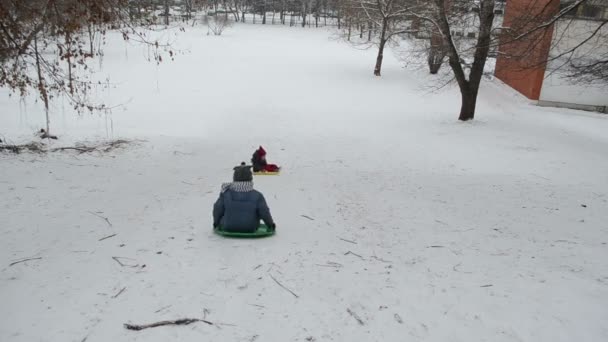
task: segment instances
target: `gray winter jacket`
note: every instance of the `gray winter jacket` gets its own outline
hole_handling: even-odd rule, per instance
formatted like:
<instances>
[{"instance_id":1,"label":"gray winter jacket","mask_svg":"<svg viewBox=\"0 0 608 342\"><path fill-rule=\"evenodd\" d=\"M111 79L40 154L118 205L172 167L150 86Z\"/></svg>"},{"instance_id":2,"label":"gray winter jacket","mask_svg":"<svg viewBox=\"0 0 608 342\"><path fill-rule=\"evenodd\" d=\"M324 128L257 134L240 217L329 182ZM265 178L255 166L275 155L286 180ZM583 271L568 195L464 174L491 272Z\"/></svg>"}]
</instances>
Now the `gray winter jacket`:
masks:
<instances>
[{"instance_id":1,"label":"gray winter jacket","mask_svg":"<svg viewBox=\"0 0 608 342\"><path fill-rule=\"evenodd\" d=\"M253 189L251 182L236 182L231 184L226 184L222 186L222 191L213 208L213 213L214 227L221 226L225 231L242 232L254 232L258 227L261 219L268 227L275 225L264 197L261 193Z\"/></svg>"}]
</instances>

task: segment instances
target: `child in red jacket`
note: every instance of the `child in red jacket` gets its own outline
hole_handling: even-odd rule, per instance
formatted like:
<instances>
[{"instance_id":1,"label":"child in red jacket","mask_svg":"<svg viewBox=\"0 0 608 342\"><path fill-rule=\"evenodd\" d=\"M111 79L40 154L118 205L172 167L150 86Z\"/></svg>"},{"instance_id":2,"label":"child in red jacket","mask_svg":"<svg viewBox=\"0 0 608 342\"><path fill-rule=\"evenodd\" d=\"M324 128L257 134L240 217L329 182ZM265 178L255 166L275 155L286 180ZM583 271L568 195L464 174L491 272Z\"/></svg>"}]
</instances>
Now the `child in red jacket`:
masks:
<instances>
[{"instance_id":1,"label":"child in red jacket","mask_svg":"<svg viewBox=\"0 0 608 342\"><path fill-rule=\"evenodd\" d=\"M266 160L266 152L261 145L253 154L251 161L252 161L253 169L254 172L278 172L281 168L274 164L268 164Z\"/></svg>"}]
</instances>

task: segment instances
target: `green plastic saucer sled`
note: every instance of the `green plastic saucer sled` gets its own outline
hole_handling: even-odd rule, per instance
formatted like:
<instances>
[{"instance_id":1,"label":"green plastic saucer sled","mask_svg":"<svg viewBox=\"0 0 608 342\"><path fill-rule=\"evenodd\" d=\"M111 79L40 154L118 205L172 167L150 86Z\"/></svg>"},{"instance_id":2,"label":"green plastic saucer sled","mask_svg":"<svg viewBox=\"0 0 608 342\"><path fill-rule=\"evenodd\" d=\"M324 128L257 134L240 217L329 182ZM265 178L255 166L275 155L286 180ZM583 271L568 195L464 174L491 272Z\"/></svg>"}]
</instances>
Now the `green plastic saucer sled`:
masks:
<instances>
[{"instance_id":1,"label":"green plastic saucer sled","mask_svg":"<svg viewBox=\"0 0 608 342\"><path fill-rule=\"evenodd\" d=\"M271 236L275 234L275 230L271 229L264 224L260 224L257 230L253 232L249 233L237 232L224 231L221 226L214 229L215 233L226 237L241 238L259 238L264 237Z\"/></svg>"}]
</instances>

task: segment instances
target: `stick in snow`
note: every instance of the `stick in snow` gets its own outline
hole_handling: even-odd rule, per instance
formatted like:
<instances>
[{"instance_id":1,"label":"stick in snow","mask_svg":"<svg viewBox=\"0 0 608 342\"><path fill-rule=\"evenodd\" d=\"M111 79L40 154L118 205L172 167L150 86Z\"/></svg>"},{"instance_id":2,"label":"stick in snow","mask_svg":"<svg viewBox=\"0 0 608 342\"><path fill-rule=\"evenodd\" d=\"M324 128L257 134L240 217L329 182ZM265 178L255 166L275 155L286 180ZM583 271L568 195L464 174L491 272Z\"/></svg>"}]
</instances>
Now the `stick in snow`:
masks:
<instances>
[{"instance_id":1,"label":"stick in snow","mask_svg":"<svg viewBox=\"0 0 608 342\"><path fill-rule=\"evenodd\" d=\"M89 213L105 220L110 227L112 227L112 225L108 218L100 215L94 212L89 211Z\"/></svg>"},{"instance_id":2,"label":"stick in snow","mask_svg":"<svg viewBox=\"0 0 608 342\"><path fill-rule=\"evenodd\" d=\"M372 258L381 262L386 263L390 263L388 264L392 263L391 261L383 259L384 258L380 258L375 255L374 255L370 258Z\"/></svg>"},{"instance_id":3,"label":"stick in snow","mask_svg":"<svg viewBox=\"0 0 608 342\"><path fill-rule=\"evenodd\" d=\"M171 307L173 305L170 305L163 307L155 311L154 313L158 313L162 311Z\"/></svg>"},{"instance_id":4,"label":"stick in snow","mask_svg":"<svg viewBox=\"0 0 608 342\"><path fill-rule=\"evenodd\" d=\"M113 259L122 267L136 267L140 266L138 264L134 265L130 265L124 264L118 259L123 258L125 257L117 257L113 256L112 259ZM129 258L124 258L127 259Z\"/></svg>"},{"instance_id":5,"label":"stick in snow","mask_svg":"<svg viewBox=\"0 0 608 342\"><path fill-rule=\"evenodd\" d=\"M485 285L479 286L483 288L487 287L491 287L494 285L490 284Z\"/></svg>"},{"instance_id":6,"label":"stick in snow","mask_svg":"<svg viewBox=\"0 0 608 342\"><path fill-rule=\"evenodd\" d=\"M291 290L286 287L277 280L270 274L268 275L280 286L284 289L292 294L295 298L299 298L299 296Z\"/></svg>"},{"instance_id":7,"label":"stick in snow","mask_svg":"<svg viewBox=\"0 0 608 342\"><path fill-rule=\"evenodd\" d=\"M357 244L357 242L350 240L342 238L338 238L341 240L349 243L356 244Z\"/></svg>"},{"instance_id":8,"label":"stick in snow","mask_svg":"<svg viewBox=\"0 0 608 342\"><path fill-rule=\"evenodd\" d=\"M348 251L344 254L345 256L350 254L358 257L362 259L365 259L360 255L355 253L349 250L350 251Z\"/></svg>"},{"instance_id":9,"label":"stick in snow","mask_svg":"<svg viewBox=\"0 0 608 342\"><path fill-rule=\"evenodd\" d=\"M168 325L188 325L192 323L198 322L202 322L210 325L214 325L214 323L203 319L191 318L185 318L176 320L168 321L162 321L149 324L138 325L134 324L130 324L124 323L124 327L129 330L133 330L137 331L145 329Z\"/></svg>"},{"instance_id":10,"label":"stick in snow","mask_svg":"<svg viewBox=\"0 0 608 342\"><path fill-rule=\"evenodd\" d=\"M39 260L43 258L41 257L37 257L33 258L28 258L21 260L13 262L10 265L9 263L9 267L20 263L32 260Z\"/></svg>"},{"instance_id":11,"label":"stick in snow","mask_svg":"<svg viewBox=\"0 0 608 342\"><path fill-rule=\"evenodd\" d=\"M106 239L108 239L117 235L118 234L113 234L108 236L107 236L100 239L97 241L102 241Z\"/></svg>"},{"instance_id":12,"label":"stick in snow","mask_svg":"<svg viewBox=\"0 0 608 342\"><path fill-rule=\"evenodd\" d=\"M348 309L347 310L347 311L353 318L357 320L357 321L360 325L364 325L365 324L363 320L355 313L352 310Z\"/></svg>"},{"instance_id":13,"label":"stick in snow","mask_svg":"<svg viewBox=\"0 0 608 342\"><path fill-rule=\"evenodd\" d=\"M126 287L123 287L119 292L112 296L112 298L116 298L126 290Z\"/></svg>"},{"instance_id":14,"label":"stick in snow","mask_svg":"<svg viewBox=\"0 0 608 342\"><path fill-rule=\"evenodd\" d=\"M314 218L311 217L306 215L300 215L300 216L308 219L312 221L314 221Z\"/></svg>"}]
</instances>

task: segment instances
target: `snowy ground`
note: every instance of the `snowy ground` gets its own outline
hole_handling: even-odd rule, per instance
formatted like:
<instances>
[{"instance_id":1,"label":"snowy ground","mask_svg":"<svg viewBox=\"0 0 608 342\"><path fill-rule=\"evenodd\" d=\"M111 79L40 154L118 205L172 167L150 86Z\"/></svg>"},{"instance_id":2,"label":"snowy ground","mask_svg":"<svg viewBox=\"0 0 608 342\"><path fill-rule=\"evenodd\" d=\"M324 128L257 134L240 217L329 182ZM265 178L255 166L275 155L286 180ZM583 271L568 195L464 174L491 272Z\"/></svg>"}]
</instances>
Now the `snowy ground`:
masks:
<instances>
[{"instance_id":1,"label":"snowy ground","mask_svg":"<svg viewBox=\"0 0 608 342\"><path fill-rule=\"evenodd\" d=\"M191 51L159 67L143 62L143 49L110 39L103 67L120 87L100 95L114 103L130 101L126 110L107 116L76 116L58 101L53 114L54 131L66 142L118 137L143 140L131 147L106 154L0 155L0 341L201 341L608 341L608 117L597 114L535 107L496 82L483 85L476 122L457 123L459 96L456 88L427 93L428 75L403 70L395 58L387 54L382 79L372 77L374 51L360 51L332 39L326 30L249 26L234 26L221 37L207 37L202 30L180 34L176 44ZM222 182L230 179L232 166L248 158L259 143L269 151L269 159L286 168L280 177L256 177L256 187L265 194L279 227L277 236L257 241L225 239L212 234L210 212ZM14 140L27 139L44 122L37 103L22 104L3 95L0 99L0 133ZM136 332L123 329L123 322L140 324L185 317L205 317L216 325L197 323L181 327L161 327ZM120 257L121 262L138 267L122 267L111 257ZM12 265L23 258L42 258ZM279 286L272 277L299 297Z\"/></svg>"}]
</instances>

